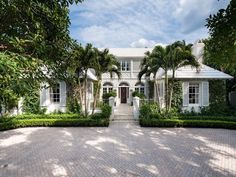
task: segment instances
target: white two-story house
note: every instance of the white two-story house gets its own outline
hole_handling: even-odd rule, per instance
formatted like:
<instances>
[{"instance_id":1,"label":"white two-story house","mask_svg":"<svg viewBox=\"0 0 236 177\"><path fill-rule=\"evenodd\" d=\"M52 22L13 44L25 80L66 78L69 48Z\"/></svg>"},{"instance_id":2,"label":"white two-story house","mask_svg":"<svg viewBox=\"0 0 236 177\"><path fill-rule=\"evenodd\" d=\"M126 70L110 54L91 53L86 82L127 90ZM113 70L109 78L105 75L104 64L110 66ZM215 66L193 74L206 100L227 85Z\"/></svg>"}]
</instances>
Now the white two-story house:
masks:
<instances>
[{"instance_id":1,"label":"white two-story house","mask_svg":"<svg viewBox=\"0 0 236 177\"><path fill-rule=\"evenodd\" d=\"M101 100L103 93L114 91L117 93L116 101L116 107L120 104L126 104L130 105L132 101L132 91L138 91L144 93L147 99L150 95L154 95L151 99L158 99L154 91L154 94L149 94L149 91L154 89L149 87L153 87L153 85L149 85L149 80L157 80L160 93L159 99L163 108L164 104L164 92L165 88L164 77L164 72L160 69L157 74L156 78L151 77L149 78L142 77L141 81L138 80L138 74L140 70L140 65L147 51L152 51L152 48L110 48L109 50L111 54L115 55L120 62L121 66L121 77L119 80L115 74L112 79L108 73L102 74L102 86L100 92ZM178 69L175 74L175 78L182 81L183 102L182 109L185 110L189 110L194 109L195 111L199 111L201 107L208 106L209 104L209 97L211 93L209 93L209 80L218 79L232 79L233 77L229 75L217 70L203 64L202 63L203 59L202 55L203 55L204 44L196 42L192 48L192 53L201 64L200 70L197 71L196 69L189 66L186 66ZM59 82L56 88L52 88L42 89L40 93L40 103L43 108L47 108L49 113L56 110L65 111L66 109L66 87L65 82ZM93 102L93 86L92 81L97 79L96 78L91 71L89 77L92 79L88 88L89 96L89 102ZM169 79L172 72L168 71Z\"/></svg>"}]
</instances>

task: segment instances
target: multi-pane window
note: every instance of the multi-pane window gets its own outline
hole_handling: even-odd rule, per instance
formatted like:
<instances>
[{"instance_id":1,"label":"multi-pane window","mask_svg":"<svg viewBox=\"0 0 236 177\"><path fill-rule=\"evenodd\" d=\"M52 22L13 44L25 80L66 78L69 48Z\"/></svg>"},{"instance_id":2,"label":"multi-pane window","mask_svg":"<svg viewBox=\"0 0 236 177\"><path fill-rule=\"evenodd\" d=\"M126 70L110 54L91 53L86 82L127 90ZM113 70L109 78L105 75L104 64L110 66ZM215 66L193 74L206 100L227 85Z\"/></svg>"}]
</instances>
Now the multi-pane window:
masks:
<instances>
[{"instance_id":1,"label":"multi-pane window","mask_svg":"<svg viewBox=\"0 0 236 177\"><path fill-rule=\"evenodd\" d=\"M121 69L121 71L130 71L130 61L120 61Z\"/></svg>"},{"instance_id":2,"label":"multi-pane window","mask_svg":"<svg viewBox=\"0 0 236 177\"><path fill-rule=\"evenodd\" d=\"M145 91L144 88L144 84L143 83L139 83L135 85L135 91L140 92L138 93L143 93L144 95Z\"/></svg>"},{"instance_id":3,"label":"multi-pane window","mask_svg":"<svg viewBox=\"0 0 236 177\"><path fill-rule=\"evenodd\" d=\"M189 86L189 104L199 104L199 84L197 83L190 83Z\"/></svg>"},{"instance_id":4,"label":"multi-pane window","mask_svg":"<svg viewBox=\"0 0 236 177\"><path fill-rule=\"evenodd\" d=\"M113 87L111 83L105 83L103 86L103 94L109 93L113 91Z\"/></svg>"},{"instance_id":5,"label":"multi-pane window","mask_svg":"<svg viewBox=\"0 0 236 177\"><path fill-rule=\"evenodd\" d=\"M59 83L50 88L50 101L54 103L59 103L60 101L60 84Z\"/></svg>"}]
</instances>

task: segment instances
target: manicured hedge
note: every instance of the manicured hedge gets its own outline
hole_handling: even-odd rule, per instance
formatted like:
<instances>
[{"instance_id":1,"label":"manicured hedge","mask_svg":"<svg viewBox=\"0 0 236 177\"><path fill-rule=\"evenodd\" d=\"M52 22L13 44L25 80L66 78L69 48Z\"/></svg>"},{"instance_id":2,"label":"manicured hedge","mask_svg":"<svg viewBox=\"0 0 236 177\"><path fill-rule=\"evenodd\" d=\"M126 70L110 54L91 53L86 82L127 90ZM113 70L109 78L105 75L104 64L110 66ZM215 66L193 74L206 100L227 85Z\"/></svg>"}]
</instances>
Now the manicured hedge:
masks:
<instances>
[{"instance_id":1,"label":"manicured hedge","mask_svg":"<svg viewBox=\"0 0 236 177\"><path fill-rule=\"evenodd\" d=\"M84 118L82 119L13 119L13 120L2 123L0 123L0 130L5 130L23 127L37 127L41 126L46 127L64 127L68 126L72 127L72 126L76 127L77 126L84 127L89 126L87 127L94 126L102 126L100 127L108 126L109 124L109 119L104 119L96 120L88 118Z\"/></svg>"},{"instance_id":2,"label":"manicured hedge","mask_svg":"<svg viewBox=\"0 0 236 177\"><path fill-rule=\"evenodd\" d=\"M236 117L230 116L212 116L198 115L194 116L188 115L179 115L181 116L177 116L176 119L185 120L216 120L225 121L229 121L236 122Z\"/></svg>"},{"instance_id":3,"label":"manicured hedge","mask_svg":"<svg viewBox=\"0 0 236 177\"><path fill-rule=\"evenodd\" d=\"M0 123L9 121L17 119L17 120L30 119L78 119L85 118L78 114L21 114L23 115L19 115L10 117L4 117L0 118Z\"/></svg>"},{"instance_id":4,"label":"manicured hedge","mask_svg":"<svg viewBox=\"0 0 236 177\"><path fill-rule=\"evenodd\" d=\"M192 127L211 128L221 128L232 129L236 129L236 122L230 121L211 120L187 120L169 119L149 119L141 118L140 120L139 118L140 125L144 127Z\"/></svg>"},{"instance_id":5,"label":"manicured hedge","mask_svg":"<svg viewBox=\"0 0 236 177\"><path fill-rule=\"evenodd\" d=\"M57 127L61 126L65 127L66 126L76 126L80 127L85 126L109 126L109 120L111 113L111 107L105 104L101 106L101 113L97 113L93 115L86 117L82 116L78 114L48 114L44 115L36 114L25 114L12 117L6 117L0 118L0 130L5 130L22 127L26 127L47 126L53 126Z\"/></svg>"}]
</instances>

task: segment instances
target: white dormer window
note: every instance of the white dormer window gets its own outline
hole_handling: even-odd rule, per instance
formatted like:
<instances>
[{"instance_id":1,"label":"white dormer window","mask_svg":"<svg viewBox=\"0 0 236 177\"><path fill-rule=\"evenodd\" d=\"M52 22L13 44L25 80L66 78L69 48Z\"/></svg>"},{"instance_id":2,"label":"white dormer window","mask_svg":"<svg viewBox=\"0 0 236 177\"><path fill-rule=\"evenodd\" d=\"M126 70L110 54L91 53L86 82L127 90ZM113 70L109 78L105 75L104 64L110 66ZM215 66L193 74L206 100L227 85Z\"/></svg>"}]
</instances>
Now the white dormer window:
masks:
<instances>
[{"instance_id":1,"label":"white dormer window","mask_svg":"<svg viewBox=\"0 0 236 177\"><path fill-rule=\"evenodd\" d=\"M130 71L130 61L121 61L120 63L121 67L121 71Z\"/></svg>"},{"instance_id":2,"label":"white dormer window","mask_svg":"<svg viewBox=\"0 0 236 177\"><path fill-rule=\"evenodd\" d=\"M60 103L60 84L59 83L50 88L50 101L53 103Z\"/></svg>"}]
</instances>

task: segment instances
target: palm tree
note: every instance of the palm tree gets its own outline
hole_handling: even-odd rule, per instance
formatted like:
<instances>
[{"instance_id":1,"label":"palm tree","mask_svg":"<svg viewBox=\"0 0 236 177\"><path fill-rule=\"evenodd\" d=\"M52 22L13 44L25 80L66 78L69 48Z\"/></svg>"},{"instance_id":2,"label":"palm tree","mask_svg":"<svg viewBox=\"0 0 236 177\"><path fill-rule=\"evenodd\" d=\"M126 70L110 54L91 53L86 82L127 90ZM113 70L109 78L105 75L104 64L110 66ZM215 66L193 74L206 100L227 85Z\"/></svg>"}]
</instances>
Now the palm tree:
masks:
<instances>
[{"instance_id":1,"label":"palm tree","mask_svg":"<svg viewBox=\"0 0 236 177\"><path fill-rule=\"evenodd\" d=\"M189 65L198 69L200 65L199 63L191 53L191 45L186 45L185 41L177 41L172 44L166 47L166 51L168 58L168 69L172 71L172 75L171 79L170 86L169 85L170 90L168 104L168 111L170 110L171 106L173 91L174 86L175 74L176 70L184 66L185 66Z\"/></svg>"},{"instance_id":2,"label":"palm tree","mask_svg":"<svg viewBox=\"0 0 236 177\"><path fill-rule=\"evenodd\" d=\"M195 60L195 58L191 53L191 45L187 45L186 46L185 41L178 41L164 48L161 46L157 46L151 51L153 52L146 52L145 56L141 64L141 70L138 76L139 80L145 73L147 77L151 75L149 74L153 74L154 76L155 91L157 96L158 103L160 103L159 96L159 90L157 86L156 75L159 69L161 68L164 70L165 82L165 104L166 112L170 111L171 106L173 91L175 77L175 73L178 68L188 65L190 65L197 68L199 67L199 63ZM168 70L172 70L172 71L171 81L169 85Z\"/></svg>"},{"instance_id":3,"label":"palm tree","mask_svg":"<svg viewBox=\"0 0 236 177\"><path fill-rule=\"evenodd\" d=\"M84 105L84 112L87 117L88 112L87 107L87 99L88 73L89 68L93 68L96 64L96 53L92 45L93 44L88 44L84 47L83 47L80 45L76 44L73 49L72 52L72 56L74 63L71 64L74 65L75 71L78 78L78 82L80 99L80 103L83 109L83 103ZM83 81L83 87L81 82L81 81Z\"/></svg>"},{"instance_id":4,"label":"palm tree","mask_svg":"<svg viewBox=\"0 0 236 177\"><path fill-rule=\"evenodd\" d=\"M164 48L161 46L157 46L152 50L154 51L150 52L149 51L145 53L145 56L140 66L141 70L138 75L138 79L141 80L141 78L145 73L145 75L150 77L150 76L152 73L154 78L155 92L156 94L154 95L157 95L157 102L160 103L159 90L157 84L156 76L159 69L162 68L166 68L165 63L165 48Z\"/></svg>"},{"instance_id":5,"label":"palm tree","mask_svg":"<svg viewBox=\"0 0 236 177\"><path fill-rule=\"evenodd\" d=\"M97 89L95 95L95 97L93 105L93 110L92 112L93 114L96 106L97 100L99 98L99 94L101 86L102 74L105 73L110 73L110 77L112 78L114 73L120 78L121 74L120 69L120 64L117 59L116 59L114 55L110 54L108 49L104 49L103 51L99 51L99 50L95 48L95 50L97 54L96 63L95 68L94 66L95 71L98 81Z\"/></svg>"}]
</instances>

